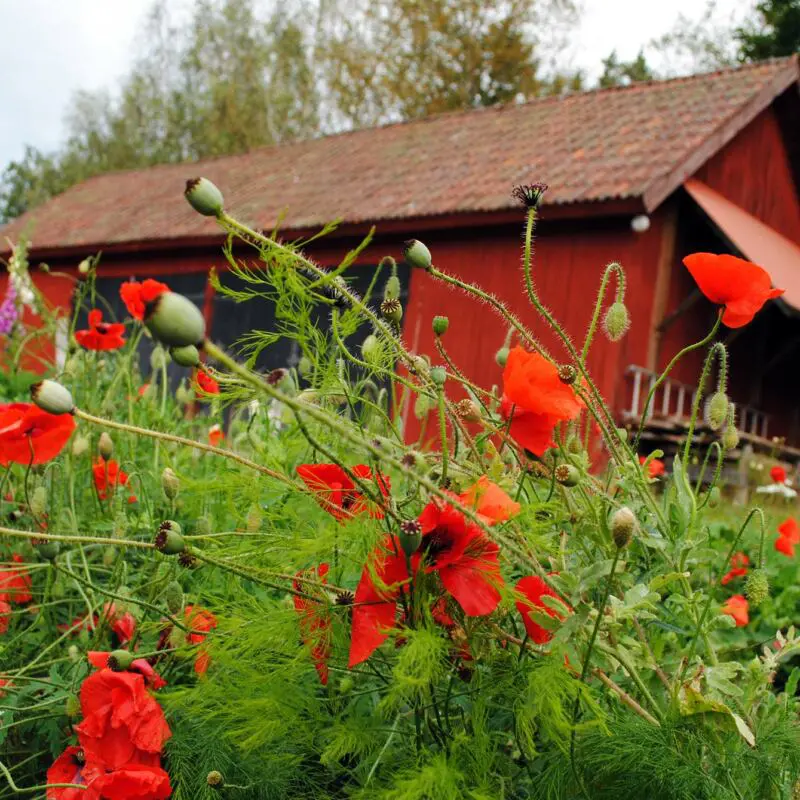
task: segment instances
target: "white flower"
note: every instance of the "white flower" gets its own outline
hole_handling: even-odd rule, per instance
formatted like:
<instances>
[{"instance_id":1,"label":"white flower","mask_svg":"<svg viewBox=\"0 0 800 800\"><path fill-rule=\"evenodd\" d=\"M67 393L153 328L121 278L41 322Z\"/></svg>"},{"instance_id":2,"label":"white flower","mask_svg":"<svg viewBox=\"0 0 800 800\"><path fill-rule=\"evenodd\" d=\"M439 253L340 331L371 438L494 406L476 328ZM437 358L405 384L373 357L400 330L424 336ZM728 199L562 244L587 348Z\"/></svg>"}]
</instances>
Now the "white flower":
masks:
<instances>
[{"instance_id":1,"label":"white flower","mask_svg":"<svg viewBox=\"0 0 800 800\"><path fill-rule=\"evenodd\" d=\"M780 495L787 499L794 499L797 495L796 491L785 484L773 484L757 487L756 492L760 494L765 494L770 495L775 494Z\"/></svg>"}]
</instances>

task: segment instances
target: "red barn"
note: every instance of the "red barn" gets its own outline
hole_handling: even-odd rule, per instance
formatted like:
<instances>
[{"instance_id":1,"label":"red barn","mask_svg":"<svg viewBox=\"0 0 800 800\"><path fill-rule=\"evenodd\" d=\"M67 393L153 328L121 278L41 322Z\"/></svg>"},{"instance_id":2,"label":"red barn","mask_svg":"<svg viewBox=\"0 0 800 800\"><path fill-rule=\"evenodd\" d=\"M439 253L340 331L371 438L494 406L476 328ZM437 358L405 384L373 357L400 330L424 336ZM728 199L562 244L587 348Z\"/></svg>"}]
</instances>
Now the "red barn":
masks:
<instances>
[{"instance_id":1,"label":"red barn","mask_svg":"<svg viewBox=\"0 0 800 800\"><path fill-rule=\"evenodd\" d=\"M800 107L798 58L792 57L703 75L538 100L525 104L444 114L423 120L260 149L243 155L101 176L83 182L4 228L0 241L30 235L33 262L45 260L52 270L73 270L83 257L102 250L101 276L109 285L131 277L160 276L204 305L213 335L226 339L250 326L269 327L215 294L205 279L210 266L226 267L220 249L224 238L214 222L191 211L181 195L185 179L204 174L223 190L230 213L255 227L270 229L280 220L283 238L298 238L337 218L342 221L336 232L309 247L316 261L333 266L375 224L378 236L356 264L366 269L387 252L399 257L402 239L418 238L429 244L436 265L497 295L556 352L555 342L526 301L519 268L522 210L511 196L512 186L541 180L549 184L538 223L534 275L542 298L576 340L581 341L590 318L603 266L618 260L626 269L632 330L619 344L597 337L589 369L621 420L636 417L650 378L681 347L701 339L710 328L716 310L700 295L680 259L692 251L733 252L763 265L786 294L766 307L747 328L723 332L730 347L733 380L729 391L740 407L740 425L758 445L777 435L800 448L800 319ZM450 316L447 349L471 379L488 386L500 378L494 357L505 335L504 325L485 308L418 271L406 272L404 334L412 349L434 353L431 318L438 313ZM670 429L687 416L700 361L688 357L676 370L668 393L659 393L651 425ZM42 288L55 303L70 304L69 282L44 275Z\"/></svg>"}]
</instances>

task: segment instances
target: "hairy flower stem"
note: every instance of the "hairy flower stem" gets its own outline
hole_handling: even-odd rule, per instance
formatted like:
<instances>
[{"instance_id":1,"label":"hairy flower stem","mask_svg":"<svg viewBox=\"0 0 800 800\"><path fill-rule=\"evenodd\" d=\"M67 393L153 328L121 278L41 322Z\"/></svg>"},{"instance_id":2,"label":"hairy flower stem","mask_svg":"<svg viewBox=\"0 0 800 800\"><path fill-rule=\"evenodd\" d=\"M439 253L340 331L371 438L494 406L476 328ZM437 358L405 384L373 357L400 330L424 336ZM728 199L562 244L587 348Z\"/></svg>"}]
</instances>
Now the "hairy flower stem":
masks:
<instances>
[{"instance_id":1,"label":"hairy flower stem","mask_svg":"<svg viewBox=\"0 0 800 800\"><path fill-rule=\"evenodd\" d=\"M616 275L616 300L621 303L624 299L626 283L624 270L618 262L611 262L605 269L602 278L592 317L581 354L581 361L585 364L592 343L596 332L609 281L612 275Z\"/></svg>"},{"instance_id":2,"label":"hairy flower stem","mask_svg":"<svg viewBox=\"0 0 800 800\"><path fill-rule=\"evenodd\" d=\"M727 352L723 344L717 343L710 348L704 361L703 366L692 406L692 410L683 453L683 465L687 467L695 428L699 414L700 406L706 382L710 373L715 358L719 358L720 364L721 383L725 383L727 371Z\"/></svg>"},{"instance_id":3,"label":"hairy flower stem","mask_svg":"<svg viewBox=\"0 0 800 800\"><path fill-rule=\"evenodd\" d=\"M446 414L443 389L440 389L438 395L438 411L439 429L441 453L441 471L440 482L442 486L446 487L449 457L449 445L447 439L447 418Z\"/></svg>"},{"instance_id":4,"label":"hairy flower stem","mask_svg":"<svg viewBox=\"0 0 800 800\"><path fill-rule=\"evenodd\" d=\"M115 545L145 549L151 549L155 546L152 543L121 539L72 535L63 535L22 530L0 527L0 535L31 540L44 539L52 541L81 544L94 544Z\"/></svg>"},{"instance_id":5,"label":"hairy flower stem","mask_svg":"<svg viewBox=\"0 0 800 800\"><path fill-rule=\"evenodd\" d=\"M660 723L635 700L626 692L620 687L599 668L595 668L592 673L599 678L601 682L614 692L620 699L627 706L644 719L656 727L660 727Z\"/></svg>"},{"instance_id":6,"label":"hairy flower stem","mask_svg":"<svg viewBox=\"0 0 800 800\"><path fill-rule=\"evenodd\" d=\"M52 783L48 782L47 784L24 788L17 785L14 781L11 773L1 760L0 763L0 771L6 779L11 790L16 794L35 794L47 791L50 795L50 789L61 788L65 788L83 790L87 789L86 785L81 785L70 783ZM39 719L50 717L39 717ZM11 727L7 725L6 728ZM26 722L31 720L25 720Z\"/></svg>"},{"instance_id":7,"label":"hairy flower stem","mask_svg":"<svg viewBox=\"0 0 800 800\"><path fill-rule=\"evenodd\" d=\"M171 442L218 455L241 464L247 467L291 486L296 489L303 490L294 481L282 474L250 460L233 452L219 448L200 442L176 435L122 423L92 415L76 407L74 411L75 416L92 424L120 430L137 435L164 441Z\"/></svg>"},{"instance_id":8,"label":"hairy flower stem","mask_svg":"<svg viewBox=\"0 0 800 800\"><path fill-rule=\"evenodd\" d=\"M637 449L646 423L648 411L653 397L658 389L664 382L680 359L686 355L705 346L714 338L721 324L722 311L720 311L714 325L709 333L701 340L680 350L673 358L662 372L651 388L647 396L641 417L640 425L633 443L634 450Z\"/></svg>"}]
</instances>

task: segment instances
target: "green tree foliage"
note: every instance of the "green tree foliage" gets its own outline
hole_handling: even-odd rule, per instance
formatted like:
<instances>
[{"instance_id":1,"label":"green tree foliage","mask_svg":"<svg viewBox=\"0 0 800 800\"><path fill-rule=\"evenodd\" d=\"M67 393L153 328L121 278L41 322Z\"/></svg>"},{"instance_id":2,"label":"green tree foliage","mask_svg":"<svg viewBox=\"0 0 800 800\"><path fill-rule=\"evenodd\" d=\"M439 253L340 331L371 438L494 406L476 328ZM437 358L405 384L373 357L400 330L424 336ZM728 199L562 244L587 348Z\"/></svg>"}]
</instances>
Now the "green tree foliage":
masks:
<instances>
[{"instance_id":1,"label":"green tree foliage","mask_svg":"<svg viewBox=\"0 0 800 800\"><path fill-rule=\"evenodd\" d=\"M735 37L740 47L740 58L744 61L755 61L773 57L784 57L800 52L800 0L763 0L757 3L755 19L735 30Z\"/></svg>"},{"instance_id":2,"label":"green tree foliage","mask_svg":"<svg viewBox=\"0 0 800 800\"><path fill-rule=\"evenodd\" d=\"M268 4L257 0L195 0L187 15L176 14L174 0L156 0L146 21L132 69L116 91L80 92L74 98L66 118L67 138L59 153L45 154L31 148L0 175L0 220L10 219L85 178L105 172L244 152L257 147L349 128L420 117L440 111L490 105L580 87L581 75L557 75L547 80L540 76L540 56L555 42L540 43L536 36L545 19L555 24L574 20L573 0L507 0L493 5L477 0L391 0L379 4L359 0L282 0Z\"/></svg>"},{"instance_id":3,"label":"green tree foliage","mask_svg":"<svg viewBox=\"0 0 800 800\"><path fill-rule=\"evenodd\" d=\"M629 85L631 83L652 80L655 76L647 62L643 50L640 50L636 58L628 62L620 61L614 49L603 62L603 72L598 82L599 88L606 88Z\"/></svg>"}]
</instances>

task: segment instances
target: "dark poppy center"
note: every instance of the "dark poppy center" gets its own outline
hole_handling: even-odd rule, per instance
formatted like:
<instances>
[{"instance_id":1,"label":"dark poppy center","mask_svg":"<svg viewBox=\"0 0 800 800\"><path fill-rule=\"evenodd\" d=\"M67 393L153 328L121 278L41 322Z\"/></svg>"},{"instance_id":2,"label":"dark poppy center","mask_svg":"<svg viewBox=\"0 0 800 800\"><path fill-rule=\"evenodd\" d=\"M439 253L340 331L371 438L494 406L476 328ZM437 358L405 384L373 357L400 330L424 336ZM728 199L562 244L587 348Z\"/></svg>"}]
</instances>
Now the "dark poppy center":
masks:
<instances>
[{"instance_id":1,"label":"dark poppy center","mask_svg":"<svg viewBox=\"0 0 800 800\"><path fill-rule=\"evenodd\" d=\"M110 327L108 323L98 323L95 327L97 332L103 335L107 335L109 332L109 327Z\"/></svg>"},{"instance_id":2,"label":"dark poppy center","mask_svg":"<svg viewBox=\"0 0 800 800\"><path fill-rule=\"evenodd\" d=\"M343 494L341 505L342 509L346 511L351 510L360 496L359 493L350 491Z\"/></svg>"},{"instance_id":3,"label":"dark poppy center","mask_svg":"<svg viewBox=\"0 0 800 800\"><path fill-rule=\"evenodd\" d=\"M422 538L421 548L425 555L434 563L440 555L449 551L452 547L452 538L446 529L441 528L437 528Z\"/></svg>"}]
</instances>

